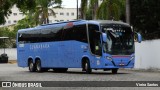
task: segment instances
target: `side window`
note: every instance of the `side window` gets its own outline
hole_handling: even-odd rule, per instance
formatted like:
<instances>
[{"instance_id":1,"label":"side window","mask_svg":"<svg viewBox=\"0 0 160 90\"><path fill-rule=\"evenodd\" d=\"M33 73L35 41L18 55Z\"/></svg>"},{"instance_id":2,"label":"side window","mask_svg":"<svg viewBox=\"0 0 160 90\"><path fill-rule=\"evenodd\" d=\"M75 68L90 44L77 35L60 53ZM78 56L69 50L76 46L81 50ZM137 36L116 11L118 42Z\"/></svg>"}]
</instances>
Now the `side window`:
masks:
<instances>
[{"instance_id":1,"label":"side window","mask_svg":"<svg viewBox=\"0 0 160 90\"><path fill-rule=\"evenodd\" d=\"M68 27L70 28L65 28L63 31L62 36L62 40L66 41L67 40L73 40L73 27Z\"/></svg>"},{"instance_id":2,"label":"side window","mask_svg":"<svg viewBox=\"0 0 160 90\"><path fill-rule=\"evenodd\" d=\"M66 28L64 29L62 35L63 35L63 39L64 41L69 40L74 40L87 43L87 36L86 25L84 24L82 25L76 25L72 27Z\"/></svg>"},{"instance_id":3,"label":"side window","mask_svg":"<svg viewBox=\"0 0 160 90\"><path fill-rule=\"evenodd\" d=\"M53 28L41 30L41 41L44 42L57 41L61 41L62 31L63 30L62 27L55 27Z\"/></svg>"},{"instance_id":4,"label":"side window","mask_svg":"<svg viewBox=\"0 0 160 90\"><path fill-rule=\"evenodd\" d=\"M73 37L74 36L73 38L75 38L73 39L78 41L87 43L88 41L87 42L87 37L86 24L82 24L84 25L78 25L74 26L73 35L74 33Z\"/></svg>"},{"instance_id":5,"label":"side window","mask_svg":"<svg viewBox=\"0 0 160 90\"><path fill-rule=\"evenodd\" d=\"M63 31L62 27L53 27L51 28L39 30L33 30L21 33L18 34L18 42L23 43L30 43L45 42L60 41L63 39L61 39L62 37L62 31Z\"/></svg>"},{"instance_id":6,"label":"side window","mask_svg":"<svg viewBox=\"0 0 160 90\"><path fill-rule=\"evenodd\" d=\"M41 39L39 31L38 30L36 31L28 31L24 33L19 33L18 36L18 41L20 42L27 43L31 43L40 42Z\"/></svg>"},{"instance_id":7,"label":"side window","mask_svg":"<svg viewBox=\"0 0 160 90\"><path fill-rule=\"evenodd\" d=\"M41 30L41 41L44 42L53 41L53 37L56 35L53 33L51 33L51 29L45 29Z\"/></svg>"},{"instance_id":8,"label":"side window","mask_svg":"<svg viewBox=\"0 0 160 90\"><path fill-rule=\"evenodd\" d=\"M54 40L55 41L61 41L62 40L62 36L63 28L61 27L57 30L55 31L57 32L53 32L56 30L52 31L52 33L55 33Z\"/></svg>"},{"instance_id":9,"label":"side window","mask_svg":"<svg viewBox=\"0 0 160 90\"><path fill-rule=\"evenodd\" d=\"M101 56L102 55L102 51L100 50L102 50L101 43L100 35L101 35L99 32L99 26L98 25L90 24L88 26L89 37L90 45L91 52L96 55L100 55Z\"/></svg>"}]
</instances>

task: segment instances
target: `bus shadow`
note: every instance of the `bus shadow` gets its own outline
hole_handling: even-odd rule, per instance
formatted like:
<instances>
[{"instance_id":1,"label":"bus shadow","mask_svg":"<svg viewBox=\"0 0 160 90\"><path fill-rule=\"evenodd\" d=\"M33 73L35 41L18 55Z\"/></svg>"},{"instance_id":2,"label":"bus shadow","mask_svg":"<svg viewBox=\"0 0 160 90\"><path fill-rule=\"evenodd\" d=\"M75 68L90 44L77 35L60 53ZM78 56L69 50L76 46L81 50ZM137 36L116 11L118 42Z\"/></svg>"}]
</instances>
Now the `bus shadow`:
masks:
<instances>
[{"instance_id":1,"label":"bus shadow","mask_svg":"<svg viewBox=\"0 0 160 90\"><path fill-rule=\"evenodd\" d=\"M98 72L94 71L95 72L90 73L90 75L118 75L129 74L131 73L121 72L116 73L118 74L113 74L110 72L105 72L107 71L102 72ZM87 75L87 73L82 71L74 71L60 72L56 72L52 71L53 73L57 73L68 74L82 74ZM49 70L48 72L50 72ZM89 74L88 73L88 75L89 75Z\"/></svg>"},{"instance_id":2,"label":"bus shadow","mask_svg":"<svg viewBox=\"0 0 160 90\"><path fill-rule=\"evenodd\" d=\"M116 74L112 74L112 72L110 71L92 71L92 73L88 74L86 72L82 71L74 71L60 72L56 72L52 70L48 70L50 71L39 72L42 73L50 73L63 74L78 74L91 75L120 75L131 74L127 72L123 72L123 70L121 73L121 71ZM24 72L28 72L30 71L26 71ZM29 73L33 73L35 72L31 72ZM37 71L37 73L38 73L38 72Z\"/></svg>"},{"instance_id":3,"label":"bus shadow","mask_svg":"<svg viewBox=\"0 0 160 90\"><path fill-rule=\"evenodd\" d=\"M131 74L129 73L122 73L124 72L121 73L113 74L110 72L93 72L89 74L94 75L118 75L127 74ZM68 74L88 74L84 72L80 72L70 71L65 72Z\"/></svg>"}]
</instances>

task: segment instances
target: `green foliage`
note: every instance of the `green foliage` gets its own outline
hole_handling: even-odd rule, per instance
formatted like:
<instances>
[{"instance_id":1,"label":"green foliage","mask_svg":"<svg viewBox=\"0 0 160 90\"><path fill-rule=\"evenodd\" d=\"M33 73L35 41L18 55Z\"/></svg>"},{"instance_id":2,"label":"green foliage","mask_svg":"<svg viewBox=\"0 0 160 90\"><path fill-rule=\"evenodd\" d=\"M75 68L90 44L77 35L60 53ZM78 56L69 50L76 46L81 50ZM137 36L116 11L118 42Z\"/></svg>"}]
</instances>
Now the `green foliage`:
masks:
<instances>
[{"instance_id":1,"label":"green foliage","mask_svg":"<svg viewBox=\"0 0 160 90\"><path fill-rule=\"evenodd\" d=\"M86 20L92 20L92 9L90 8L89 7L86 13Z\"/></svg>"},{"instance_id":2,"label":"green foliage","mask_svg":"<svg viewBox=\"0 0 160 90\"><path fill-rule=\"evenodd\" d=\"M37 20L38 23L39 21L42 23L47 23L49 22L48 15L48 11L50 11L54 17L55 14L54 11L50 9L48 9L48 7L52 7L51 6L55 8L57 8L61 7L62 0L0 0L0 24L4 24L6 22L5 19L6 18L12 13L10 9L11 9L13 5L16 5L20 10L22 12L25 14L28 14L28 12L31 13L29 12L34 12L35 19L33 20ZM37 19L36 17L39 17L40 14L42 14L42 17L40 21L39 18Z\"/></svg>"},{"instance_id":3,"label":"green foliage","mask_svg":"<svg viewBox=\"0 0 160 90\"><path fill-rule=\"evenodd\" d=\"M16 5L20 10L21 12L26 13L30 11L34 11L36 7L36 3L35 0L14 0L14 1ZM44 0L44 1L45 1L46 0Z\"/></svg>"},{"instance_id":4,"label":"green foliage","mask_svg":"<svg viewBox=\"0 0 160 90\"><path fill-rule=\"evenodd\" d=\"M14 31L10 31L8 28L4 27L0 28L0 37L9 37L9 39L7 39L5 44L7 44L5 46L8 47L13 47L13 46L15 43L16 33ZM0 48L4 47L4 46L3 40L1 38L0 43ZM14 40L13 41L13 39L14 39Z\"/></svg>"},{"instance_id":5,"label":"green foliage","mask_svg":"<svg viewBox=\"0 0 160 90\"><path fill-rule=\"evenodd\" d=\"M0 30L1 34L0 32L0 37L10 37L11 39L15 39L15 35L14 31L12 31L6 27L1 27Z\"/></svg>"},{"instance_id":6,"label":"green foliage","mask_svg":"<svg viewBox=\"0 0 160 90\"><path fill-rule=\"evenodd\" d=\"M54 16L55 16L55 12L53 11L54 10L47 7L53 6L51 7L54 8L61 7L62 0L35 0L36 4L36 9L34 14L35 20L38 20L37 22L40 22L40 24L45 24L49 23L49 13L47 12L49 12ZM41 16L40 21L39 19L40 15Z\"/></svg>"},{"instance_id":7,"label":"green foliage","mask_svg":"<svg viewBox=\"0 0 160 90\"><path fill-rule=\"evenodd\" d=\"M90 0L89 8L91 8L92 14L92 19L95 19L93 20L97 19L97 14L98 4L98 0Z\"/></svg>"},{"instance_id":8,"label":"green foliage","mask_svg":"<svg viewBox=\"0 0 160 90\"><path fill-rule=\"evenodd\" d=\"M123 14L125 11L125 7L124 9L125 5L125 0L104 0L100 6L99 7L97 13L97 18L100 19L105 20L103 19L108 19L112 20L112 19L116 20L120 20L120 18Z\"/></svg>"},{"instance_id":9,"label":"green foliage","mask_svg":"<svg viewBox=\"0 0 160 90\"><path fill-rule=\"evenodd\" d=\"M125 0L103 0L102 4L99 7L98 4L98 0L81 0L81 14L83 19L84 19L83 17L86 17L86 19L100 19L105 20L107 19L122 20L122 18L124 22L125 12ZM89 4L86 3L89 1Z\"/></svg>"},{"instance_id":10,"label":"green foliage","mask_svg":"<svg viewBox=\"0 0 160 90\"><path fill-rule=\"evenodd\" d=\"M18 22L14 28L14 32L16 32L21 29L30 28L36 26L36 21L35 21L33 16L29 16L31 15L30 14L26 15L27 16L23 19L18 21Z\"/></svg>"},{"instance_id":11,"label":"green foliage","mask_svg":"<svg viewBox=\"0 0 160 90\"><path fill-rule=\"evenodd\" d=\"M81 0L81 17L82 19L86 19L86 18L87 14L86 16L87 10L88 0Z\"/></svg>"},{"instance_id":12,"label":"green foliage","mask_svg":"<svg viewBox=\"0 0 160 90\"><path fill-rule=\"evenodd\" d=\"M130 0L131 8L131 23L137 32L141 32L144 39L155 39L160 38L160 11L159 13L160 7L160 0Z\"/></svg>"},{"instance_id":13,"label":"green foliage","mask_svg":"<svg viewBox=\"0 0 160 90\"><path fill-rule=\"evenodd\" d=\"M16 26L15 26L13 31L12 31L7 28L0 28L0 36L6 36L10 37L9 42L8 46L9 45L10 46L14 44L15 46L16 32L20 29L21 29L33 27L39 24L44 24L49 23L48 15L49 17L48 12L49 12L54 16L55 16L55 12L51 9L49 9L49 7L56 8L60 8L61 6L62 0L0 0L0 24L4 24L5 22L5 17L6 19L8 15L9 16L12 13L10 9L11 9L13 5L15 5L19 8L21 12L23 12L26 16L25 18L19 21L18 22ZM39 18L40 17L42 18Z\"/></svg>"},{"instance_id":14,"label":"green foliage","mask_svg":"<svg viewBox=\"0 0 160 90\"><path fill-rule=\"evenodd\" d=\"M0 24L5 24L6 20L4 19L7 18L8 15L11 14L11 10L10 9L13 5L13 0L0 0Z\"/></svg>"}]
</instances>

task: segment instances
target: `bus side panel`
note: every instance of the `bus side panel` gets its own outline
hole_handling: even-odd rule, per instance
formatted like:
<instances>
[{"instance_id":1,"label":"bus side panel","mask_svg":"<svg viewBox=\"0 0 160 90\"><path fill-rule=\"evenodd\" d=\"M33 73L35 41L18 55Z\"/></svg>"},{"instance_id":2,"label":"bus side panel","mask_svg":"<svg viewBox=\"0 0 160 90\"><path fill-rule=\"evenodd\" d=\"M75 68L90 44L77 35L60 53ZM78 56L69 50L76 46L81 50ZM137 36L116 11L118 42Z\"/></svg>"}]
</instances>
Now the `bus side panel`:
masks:
<instances>
[{"instance_id":1,"label":"bus side panel","mask_svg":"<svg viewBox=\"0 0 160 90\"><path fill-rule=\"evenodd\" d=\"M27 50L28 50L28 53L26 53L27 57L25 58L33 57L33 61L35 62L35 60L40 59L41 61L42 68L43 67L47 68L58 67L60 63L59 64L60 60L59 53L59 48L57 48L61 45L60 44L59 42L54 43L56 42L45 42L43 43L34 43L30 44Z\"/></svg>"},{"instance_id":2,"label":"bus side panel","mask_svg":"<svg viewBox=\"0 0 160 90\"><path fill-rule=\"evenodd\" d=\"M73 41L63 41L60 46L61 52L60 50L61 54L59 54L60 59L60 63L61 63L59 67L74 68L81 68L81 64L82 56L86 55L88 54L88 50L86 51L83 50L84 45L85 46L88 46L88 44L82 42L71 40Z\"/></svg>"},{"instance_id":3,"label":"bus side panel","mask_svg":"<svg viewBox=\"0 0 160 90\"><path fill-rule=\"evenodd\" d=\"M102 57L98 56L96 56L92 54L91 53L89 49L89 47L87 43L85 43L77 41L67 41L63 42L63 44L64 45L62 50L63 50L64 57L63 62L67 63L65 64L64 65L64 66L72 68L81 68L82 60L83 56L87 56L90 62L91 68L100 68L102 65L102 63L99 64L100 61Z\"/></svg>"},{"instance_id":4,"label":"bus side panel","mask_svg":"<svg viewBox=\"0 0 160 90\"><path fill-rule=\"evenodd\" d=\"M73 61L75 57L74 50L73 51L74 46L74 42L72 41L62 41L62 43L60 47L61 47L61 54L60 58L61 56L61 61L62 67L72 67L73 65L74 64L75 64Z\"/></svg>"},{"instance_id":5,"label":"bus side panel","mask_svg":"<svg viewBox=\"0 0 160 90\"><path fill-rule=\"evenodd\" d=\"M92 61L94 61L93 57L90 52L89 47L87 43L79 42L77 42L73 45L76 46L74 48L75 58L75 62L74 60L75 64L74 67L79 66L77 68L81 67L80 68L82 67L82 59L84 56L87 57L90 62L90 64L95 63Z\"/></svg>"},{"instance_id":6,"label":"bus side panel","mask_svg":"<svg viewBox=\"0 0 160 90\"><path fill-rule=\"evenodd\" d=\"M36 43L24 44L24 47L18 47L17 51L18 59L18 65L22 67L27 67L28 65L28 58L32 58L34 63L35 61L35 59L38 58L41 60L42 67L53 68L59 68L64 67L68 68L70 67L75 68L79 68L81 67L81 63L82 57L83 55L87 55L88 51L86 52L84 52L83 47L88 45L85 43L84 43L76 41L61 41L63 42L58 42L40 43Z\"/></svg>"},{"instance_id":7,"label":"bus side panel","mask_svg":"<svg viewBox=\"0 0 160 90\"><path fill-rule=\"evenodd\" d=\"M87 55L89 55L89 50L84 51L84 47L87 46L88 48L88 44L81 42L76 41L72 40L74 41L68 41L54 42L50 42L49 44L49 48L40 50L36 52L35 53L41 58L42 66L42 67L53 68L81 68L81 64L82 56ZM42 52L39 54L37 54L37 52Z\"/></svg>"},{"instance_id":8,"label":"bus side panel","mask_svg":"<svg viewBox=\"0 0 160 90\"><path fill-rule=\"evenodd\" d=\"M60 50L61 46L60 48L61 43L59 42L52 42L48 43L48 48L42 50L40 54L41 59L42 63L42 67L55 68L61 66L61 62L60 64L61 59L60 61L61 55Z\"/></svg>"},{"instance_id":9,"label":"bus side panel","mask_svg":"<svg viewBox=\"0 0 160 90\"><path fill-rule=\"evenodd\" d=\"M84 55L88 56L88 50L84 49L87 48L88 48L88 44L86 43L75 41L74 46L73 50L74 49L75 58L73 62L75 63L73 67L80 68L81 68L82 64L81 66L82 62L82 58Z\"/></svg>"},{"instance_id":10,"label":"bus side panel","mask_svg":"<svg viewBox=\"0 0 160 90\"><path fill-rule=\"evenodd\" d=\"M19 67L27 67L28 65L28 46L25 44L18 44L17 47L17 62Z\"/></svg>"}]
</instances>

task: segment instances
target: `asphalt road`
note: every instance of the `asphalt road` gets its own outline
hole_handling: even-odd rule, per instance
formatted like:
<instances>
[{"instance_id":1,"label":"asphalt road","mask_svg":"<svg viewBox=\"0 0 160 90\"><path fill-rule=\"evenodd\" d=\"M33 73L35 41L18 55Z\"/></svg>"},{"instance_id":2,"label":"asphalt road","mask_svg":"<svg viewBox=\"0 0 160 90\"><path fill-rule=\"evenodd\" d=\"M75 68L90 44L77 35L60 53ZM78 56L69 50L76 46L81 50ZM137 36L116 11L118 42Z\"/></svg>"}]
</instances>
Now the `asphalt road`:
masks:
<instances>
[{"instance_id":1,"label":"asphalt road","mask_svg":"<svg viewBox=\"0 0 160 90\"><path fill-rule=\"evenodd\" d=\"M91 74L86 74L79 69L69 69L68 72L64 73L58 73L54 72L51 70L47 72L39 73L36 72L32 73L28 71L28 68L22 68L17 66L17 64L0 64L0 81L160 81L160 72L139 71L128 69L120 69L118 72L118 74L112 74L111 71L93 70L93 73ZM60 90L62 89L69 90L67 89L72 90L76 89L81 90L81 89L86 90L95 90L100 89L104 90L109 89L113 90L118 89L123 90L126 88L126 90L139 90L139 88L137 87L117 87L77 87L71 87L67 88L61 87L56 87L53 89ZM160 88L158 87L154 88L156 87L151 88L149 87L141 87L142 90L151 90L149 89L156 90L160 90ZM0 90L9 90L7 88L0 88ZM17 88L11 88L10 90L17 90ZM39 88L39 89L36 90L43 90L44 88ZM44 89L52 89L50 88L46 88ZM35 87L34 90L36 89ZM25 88L23 89L25 90ZM26 90L28 90L27 88Z\"/></svg>"}]
</instances>

